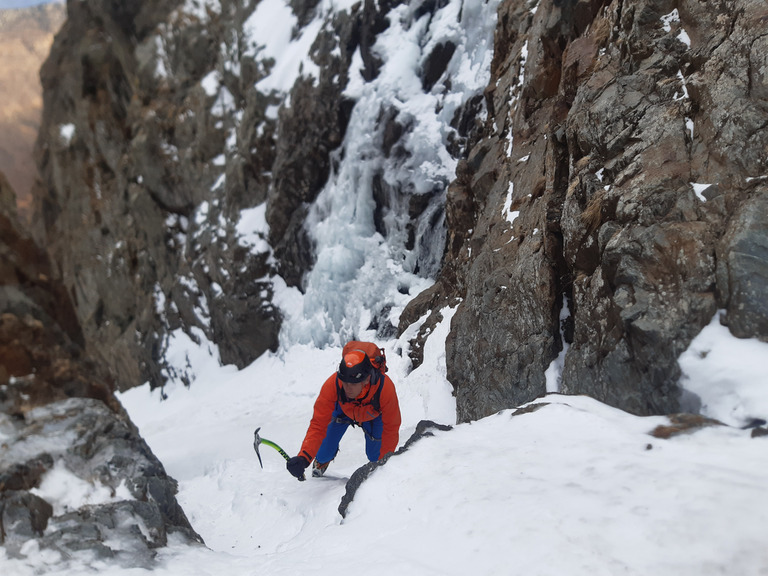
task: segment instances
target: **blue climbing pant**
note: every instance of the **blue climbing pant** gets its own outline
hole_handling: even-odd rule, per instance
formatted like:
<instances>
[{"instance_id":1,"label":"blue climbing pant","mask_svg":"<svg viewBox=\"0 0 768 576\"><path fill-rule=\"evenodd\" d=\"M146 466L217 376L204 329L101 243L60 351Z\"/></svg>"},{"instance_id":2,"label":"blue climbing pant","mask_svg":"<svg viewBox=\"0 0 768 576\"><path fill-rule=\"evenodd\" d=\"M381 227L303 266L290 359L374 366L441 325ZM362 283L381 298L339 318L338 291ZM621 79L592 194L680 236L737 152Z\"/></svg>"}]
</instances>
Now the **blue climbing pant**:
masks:
<instances>
[{"instance_id":1,"label":"blue climbing pant","mask_svg":"<svg viewBox=\"0 0 768 576\"><path fill-rule=\"evenodd\" d=\"M340 442L347 429L354 422L344 414L338 402L327 429L325 437L316 455L315 459L318 463L323 464L334 459L338 451ZM366 454L369 460L373 462L378 460L380 455L383 426L381 415L373 420L360 424L365 434L366 448Z\"/></svg>"}]
</instances>

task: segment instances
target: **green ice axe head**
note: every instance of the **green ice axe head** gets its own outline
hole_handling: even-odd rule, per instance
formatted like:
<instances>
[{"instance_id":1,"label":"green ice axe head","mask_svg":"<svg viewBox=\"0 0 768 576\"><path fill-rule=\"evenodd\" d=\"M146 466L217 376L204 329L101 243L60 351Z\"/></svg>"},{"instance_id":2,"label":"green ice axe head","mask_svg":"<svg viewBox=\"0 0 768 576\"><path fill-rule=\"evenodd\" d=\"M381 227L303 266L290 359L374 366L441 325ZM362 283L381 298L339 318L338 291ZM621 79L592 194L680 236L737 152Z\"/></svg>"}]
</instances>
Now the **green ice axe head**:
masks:
<instances>
[{"instance_id":1,"label":"green ice axe head","mask_svg":"<svg viewBox=\"0 0 768 576\"><path fill-rule=\"evenodd\" d=\"M259 435L260 427L255 430L254 435L254 448L257 454L260 464L263 470L263 465L259 450L259 445L264 444L273 448L287 461L290 460L290 456L278 445L271 441L266 439L262 439ZM305 478L303 474L299 479L299 481L304 481Z\"/></svg>"}]
</instances>

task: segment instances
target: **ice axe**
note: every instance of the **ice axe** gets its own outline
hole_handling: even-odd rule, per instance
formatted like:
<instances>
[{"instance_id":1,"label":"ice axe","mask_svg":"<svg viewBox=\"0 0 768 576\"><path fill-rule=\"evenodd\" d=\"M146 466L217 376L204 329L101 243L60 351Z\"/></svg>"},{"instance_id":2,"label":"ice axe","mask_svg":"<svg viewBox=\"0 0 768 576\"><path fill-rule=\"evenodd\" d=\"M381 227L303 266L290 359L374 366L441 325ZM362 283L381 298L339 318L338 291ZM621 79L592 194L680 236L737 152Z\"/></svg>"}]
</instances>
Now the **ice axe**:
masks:
<instances>
[{"instance_id":1,"label":"ice axe","mask_svg":"<svg viewBox=\"0 0 768 576\"><path fill-rule=\"evenodd\" d=\"M290 456L277 444L267 439L259 437L259 433L260 427L254 431L254 443L253 445L262 468L263 470L263 465L259 450L259 445L264 444L273 448L287 461L290 459ZM304 482L305 478L304 473L297 479Z\"/></svg>"}]
</instances>

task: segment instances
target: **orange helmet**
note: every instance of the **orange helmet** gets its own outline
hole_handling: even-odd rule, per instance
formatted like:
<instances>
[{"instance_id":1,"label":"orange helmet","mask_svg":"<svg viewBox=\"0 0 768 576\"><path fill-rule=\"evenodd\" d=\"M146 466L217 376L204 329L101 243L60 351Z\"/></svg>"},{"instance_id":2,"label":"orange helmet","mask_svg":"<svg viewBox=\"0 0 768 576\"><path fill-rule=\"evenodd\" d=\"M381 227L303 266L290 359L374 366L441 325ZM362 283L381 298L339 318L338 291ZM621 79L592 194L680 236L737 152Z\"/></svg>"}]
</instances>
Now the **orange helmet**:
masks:
<instances>
[{"instance_id":1,"label":"orange helmet","mask_svg":"<svg viewBox=\"0 0 768 576\"><path fill-rule=\"evenodd\" d=\"M368 357L362 350L353 350L344 356L339 366L338 373L338 378L344 382L353 384L361 382L371 374L372 366Z\"/></svg>"}]
</instances>

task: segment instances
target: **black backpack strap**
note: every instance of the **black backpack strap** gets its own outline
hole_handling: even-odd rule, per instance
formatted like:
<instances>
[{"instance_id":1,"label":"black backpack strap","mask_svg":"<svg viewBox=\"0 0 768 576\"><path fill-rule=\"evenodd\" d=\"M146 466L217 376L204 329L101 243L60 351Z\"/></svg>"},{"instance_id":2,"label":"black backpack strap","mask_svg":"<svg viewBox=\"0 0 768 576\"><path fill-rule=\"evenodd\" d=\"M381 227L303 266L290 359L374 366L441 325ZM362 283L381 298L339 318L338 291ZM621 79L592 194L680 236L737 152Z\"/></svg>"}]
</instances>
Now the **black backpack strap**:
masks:
<instances>
[{"instance_id":1,"label":"black backpack strap","mask_svg":"<svg viewBox=\"0 0 768 576\"><path fill-rule=\"evenodd\" d=\"M373 396L371 400L371 405L377 412L381 413L380 398L382 390L384 386L385 375L377 370L376 372L379 378L379 385Z\"/></svg>"}]
</instances>

